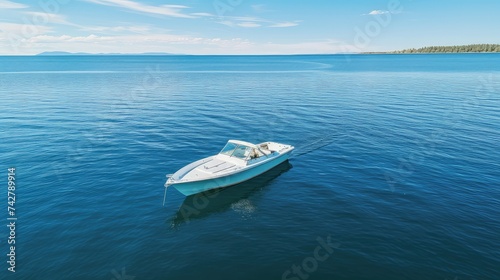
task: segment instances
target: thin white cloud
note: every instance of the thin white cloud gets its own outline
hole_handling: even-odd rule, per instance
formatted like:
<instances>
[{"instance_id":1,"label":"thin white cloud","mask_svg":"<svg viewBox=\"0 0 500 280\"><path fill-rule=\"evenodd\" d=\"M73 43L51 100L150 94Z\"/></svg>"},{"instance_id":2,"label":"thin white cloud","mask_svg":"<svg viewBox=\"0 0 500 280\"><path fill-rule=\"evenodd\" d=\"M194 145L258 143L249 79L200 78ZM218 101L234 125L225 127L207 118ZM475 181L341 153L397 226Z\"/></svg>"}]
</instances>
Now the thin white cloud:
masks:
<instances>
[{"instance_id":1,"label":"thin white cloud","mask_svg":"<svg viewBox=\"0 0 500 280\"><path fill-rule=\"evenodd\" d=\"M229 41L218 38L210 39L185 35L158 34L138 35L101 36L93 34L85 36L78 36L62 35L58 36L46 35L41 35L32 37L28 40L32 43L63 43L65 44L73 42L98 43L111 43L119 52L123 51L116 47L119 46L125 47L128 45L149 45L153 46L157 44L161 44L165 47L164 43L175 44L214 44Z\"/></svg>"},{"instance_id":2,"label":"thin white cloud","mask_svg":"<svg viewBox=\"0 0 500 280\"><path fill-rule=\"evenodd\" d=\"M86 0L90 2L103 5L121 7L129 10L151 14L182 18L194 18L195 16L187 14L182 13L182 9L183 10L190 7L182 5L164 5L158 6L148 5L129 0Z\"/></svg>"},{"instance_id":3,"label":"thin white cloud","mask_svg":"<svg viewBox=\"0 0 500 280\"><path fill-rule=\"evenodd\" d=\"M365 15L378 15L387 14L391 12L384 10L374 10L369 13Z\"/></svg>"},{"instance_id":4,"label":"thin white cloud","mask_svg":"<svg viewBox=\"0 0 500 280\"><path fill-rule=\"evenodd\" d=\"M109 37L99 36L92 34L91 35L85 36L75 36L63 35L59 36L45 35L36 36L29 39L29 42L34 44L37 43L61 43L80 42L97 43L110 40L114 37Z\"/></svg>"},{"instance_id":5,"label":"thin white cloud","mask_svg":"<svg viewBox=\"0 0 500 280\"><path fill-rule=\"evenodd\" d=\"M227 20L221 20L223 21L218 21L217 23L225 25L230 27L234 27L236 24L234 22Z\"/></svg>"},{"instance_id":6,"label":"thin white cloud","mask_svg":"<svg viewBox=\"0 0 500 280\"><path fill-rule=\"evenodd\" d=\"M83 26L79 29L83 31L94 32L111 32L116 33L127 32L138 33L140 34L148 32L151 30L150 27L146 26L87 26L83 27Z\"/></svg>"},{"instance_id":7,"label":"thin white cloud","mask_svg":"<svg viewBox=\"0 0 500 280\"><path fill-rule=\"evenodd\" d=\"M267 20L255 17L237 16L233 16L235 17L226 17L226 18L238 21L256 22L267 22Z\"/></svg>"},{"instance_id":8,"label":"thin white cloud","mask_svg":"<svg viewBox=\"0 0 500 280\"><path fill-rule=\"evenodd\" d=\"M33 20L31 21L38 24L56 23L59 24L74 25L69 22L66 19L63 15L51 13L39 12L24 12L24 14L28 15L28 18Z\"/></svg>"},{"instance_id":9,"label":"thin white cloud","mask_svg":"<svg viewBox=\"0 0 500 280\"><path fill-rule=\"evenodd\" d=\"M280 28L291 27L299 25L299 21L275 22L270 20L254 17L235 17L237 16L232 17L228 16L224 18L225 19L217 22L227 26L233 27L237 27L236 26L249 28L262 27L264 26L276 28Z\"/></svg>"},{"instance_id":10,"label":"thin white cloud","mask_svg":"<svg viewBox=\"0 0 500 280\"><path fill-rule=\"evenodd\" d=\"M30 7L24 4L16 3L11 1L5 0L0 0L0 9L21 9Z\"/></svg>"},{"instance_id":11,"label":"thin white cloud","mask_svg":"<svg viewBox=\"0 0 500 280\"><path fill-rule=\"evenodd\" d=\"M215 16L209 13L199 12L197 13L191 13L190 15L197 17L211 17Z\"/></svg>"},{"instance_id":12,"label":"thin white cloud","mask_svg":"<svg viewBox=\"0 0 500 280\"><path fill-rule=\"evenodd\" d=\"M237 26L248 28L253 28L260 27L261 25L261 24L254 22L241 22L236 24L239 25Z\"/></svg>"},{"instance_id":13,"label":"thin white cloud","mask_svg":"<svg viewBox=\"0 0 500 280\"><path fill-rule=\"evenodd\" d=\"M244 17L230 16L226 16L223 20L217 21L218 23L231 27L238 27L253 28L262 26L262 23L269 22L266 20L254 17Z\"/></svg>"},{"instance_id":14,"label":"thin white cloud","mask_svg":"<svg viewBox=\"0 0 500 280\"><path fill-rule=\"evenodd\" d=\"M0 22L0 33L0 38L8 38L6 37L21 39L25 39L34 36L47 33L52 31L52 28L43 25L25 24L14 23Z\"/></svg>"},{"instance_id":15,"label":"thin white cloud","mask_svg":"<svg viewBox=\"0 0 500 280\"><path fill-rule=\"evenodd\" d=\"M292 27L300 25L297 23L299 22L281 22L283 23L278 23L270 25L269 27L280 28Z\"/></svg>"}]
</instances>

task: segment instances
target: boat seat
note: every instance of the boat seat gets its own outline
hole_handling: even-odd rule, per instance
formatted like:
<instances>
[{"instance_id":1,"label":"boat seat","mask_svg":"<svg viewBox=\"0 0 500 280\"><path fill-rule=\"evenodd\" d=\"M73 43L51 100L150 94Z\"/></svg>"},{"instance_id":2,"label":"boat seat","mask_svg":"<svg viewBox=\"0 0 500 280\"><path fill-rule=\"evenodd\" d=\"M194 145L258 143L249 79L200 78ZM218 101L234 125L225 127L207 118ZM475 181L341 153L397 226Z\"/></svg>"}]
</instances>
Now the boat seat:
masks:
<instances>
[{"instance_id":1,"label":"boat seat","mask_svg":"<svg viewBox=\"0 0 500 280\"><path fill-rule=\"evenodd\" d=\"M205 169L210 169L218 167L221 165L222 165L226 162L222 161L213 161L211 165L207 164L203 165Z\"/></svg>"}]
</instances>

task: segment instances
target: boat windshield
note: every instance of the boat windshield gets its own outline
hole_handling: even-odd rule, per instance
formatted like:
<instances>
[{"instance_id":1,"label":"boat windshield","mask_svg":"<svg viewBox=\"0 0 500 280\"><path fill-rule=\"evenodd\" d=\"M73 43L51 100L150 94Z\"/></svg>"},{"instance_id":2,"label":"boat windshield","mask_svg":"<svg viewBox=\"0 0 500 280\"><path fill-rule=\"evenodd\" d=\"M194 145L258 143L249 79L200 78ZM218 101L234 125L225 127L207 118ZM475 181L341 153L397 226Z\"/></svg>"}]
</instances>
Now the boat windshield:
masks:
<instances>
[{"instance_id":1,"label":"boat windshield","mask_svg":"<svg viewBox=\"0 0 500 280\"><path fill-rule=\"evenodd\" d=\"M242 159L246 159L250 154L252 150L252 148L244 145L239 145L234 143L228 142L225 147L224 147L220 153L226 155Z\"/></svg>"},{"instance_id":2,"label":"boat windshield","mask_svg":"<svg viewBox=\"0 0 500 280\"><path fill-rule=\"evenodd\" d=\"M228 142L225 147L224 147L220 153L226 155L231 156L231 155L234 151L238 145L230 142Z\"/></svg>"}]
</instances>

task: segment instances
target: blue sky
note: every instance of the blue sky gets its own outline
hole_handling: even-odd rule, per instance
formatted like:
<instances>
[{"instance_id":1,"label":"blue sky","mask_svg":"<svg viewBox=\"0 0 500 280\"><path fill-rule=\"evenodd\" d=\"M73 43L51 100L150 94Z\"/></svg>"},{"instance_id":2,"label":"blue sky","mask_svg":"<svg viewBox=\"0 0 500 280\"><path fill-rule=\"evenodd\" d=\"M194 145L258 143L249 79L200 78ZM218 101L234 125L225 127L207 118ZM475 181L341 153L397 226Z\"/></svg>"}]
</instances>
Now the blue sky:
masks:
<instances>
[{"instance_id":1,"label":"blue sky","mask_svg":"<svg viewBox=\"0 0 500 280\"><path fill-rule=\"evenodd\" d=\"M289 54L306 53L315 54L366 51L384 51L433 45L453 45L479 43L500 43L500 0L459 1L443 0L439 1L421 0L360 0L354 1L320 0L316 1L280 0L255 1L251 0L93 0L44 0L34 1L0 0L0 54L14 55L34 54L46 51L58 51L104 53L127 53L160 52L190 54Z\"/></svg>"}]
</instances>

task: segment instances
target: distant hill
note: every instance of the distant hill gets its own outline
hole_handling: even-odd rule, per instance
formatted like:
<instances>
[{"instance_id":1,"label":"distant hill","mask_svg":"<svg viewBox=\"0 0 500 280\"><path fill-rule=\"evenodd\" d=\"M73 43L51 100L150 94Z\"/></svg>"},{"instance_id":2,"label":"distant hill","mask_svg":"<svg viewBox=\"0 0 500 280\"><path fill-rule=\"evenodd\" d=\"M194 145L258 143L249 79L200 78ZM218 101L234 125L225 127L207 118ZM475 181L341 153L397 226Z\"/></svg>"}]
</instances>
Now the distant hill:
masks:
<instances>
[{"instance_id":1,"label":"distant hill","mask_svg":"<svg viewBox=\"0 0 500 280\"><path fill-rule=\"evenodd\" d=\"M89 55L86 53L74 53L59 51L53 51L49 52L43 52L36 55L39 56L56 56L63 55L61 56L68 55Z\"/></svg>"},{"instance_id":2,"label":"distant hill","mask_svg":"<svg viewBox=\"0 0 500 280\"><path fill-rule=\"evenodd\" d=\"M90 53L80 52L74 53L70 52L58 51L49 51L47 52L43 52L35 55L38 56L69 56L76 55L74 56L93 55L179 55L177 54L168 53L156 52L136 53Z\"/></svg>"},{"instance_id":3,"label":"distant hill","mask_svg":"<svg viewBox=\"0 0 500 280\"><path fill-rule=\"evenodd\" d=\"M469 45L449 46L433 46L414 49L414 48L402 50L390 52L386 53L404 54L421 53L496 53L500 52L500 44L473 44Z\"/></svg>"}]
</instances>

